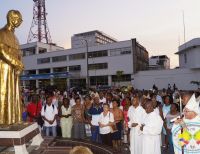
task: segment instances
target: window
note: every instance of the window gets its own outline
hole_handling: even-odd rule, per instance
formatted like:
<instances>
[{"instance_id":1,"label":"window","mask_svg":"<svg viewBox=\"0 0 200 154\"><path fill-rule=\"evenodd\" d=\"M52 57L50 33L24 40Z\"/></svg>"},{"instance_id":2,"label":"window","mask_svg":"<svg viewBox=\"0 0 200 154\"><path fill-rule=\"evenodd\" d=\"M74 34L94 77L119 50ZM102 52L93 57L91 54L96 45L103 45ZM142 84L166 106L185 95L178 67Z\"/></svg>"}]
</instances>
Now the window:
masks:
<instances>
[{"instance_id":1,"label":"window","mask_svg":"<svg viewBox=\"0 0 200 154\"><path fill-rule=\"evenodd\" d=\"M131 54L131 48L128 47L126 48L111 49L110 51L110 55L113 56L122 55L127 54Z\"/></svg>"},{"instance_id":2,"label":"window","mask_svg":"<svg viewBox=\"0 0 200 154\"><path fill-rule=\"evenodd\" d=\"M115 56L120 55L121 51L121 49L112 49L111 51L110 49L110 54L111 56Z\"/></svg>"},{"instance_id":3,"label":"window","mask_svg":"<svg viewBox=\"0 0 200 154\"><path fill-rule=\"evenodd\" d=\"M66 90L67 82L66 78L54 78L53 81L53 85L55 85L55 86L60 88L58 89L62 91Z\"/></svg>"},{"instance_id":4,"label":"window","mask_svg":"<svg viewBox=\"0 0 200 154\"><path fill-rule=\"evenodd\" d=\"M90 85L94 86L95 85L108 85L108 76L91 76L90 79Z\"/></svg>"},{"instance_id":5,"label":"window","mask_svg":"<svg viewBox=\"0 0 200 154\"><path fill-rule=\"evenodd\" d=\"M55 73L62 72L67 72L67 67L59 67L57 68L53 68L53 72Z\"/></svg>"},{"instance_id":6,"label":"window","mask_svg":"<svg viewBox=\"0 0 200 154\"><path fill-rule=\"evenodd\" d=\"M75 54L69 55L69 60L76 60L85 59L85 53L78 53L80 54Z\"/></svg>"},{"instance_id":7,"label":"window","mask_svg":"<svg viewBox=\"0 0 200 154\"><path fill-rule=\"evenodd\" d=\"M107 69L108 68L108 64L106 63L97 63L95 64L89 64L88 66L89 68L87 69L92 70L103 69Z\"/></svg>"},{"instance_id":8,"label":"window","mask_svg":"<svg viewBox=\"0 0 200 154\"><path fill-rule=\"evenodd\" d=\"M55 62L66 61L67 57L66 59L66 56L55 56L57 57L52 57L52 62Z\"/></svg>"},{"instance_id":9,"label":"window","mask_svg":"<svg viewBox=\"0 0 200 154\"><path fill-rule=\"evenodd\" d=\"M70 79L70 87L86 87L86 79Z\"/></svg>"},{"instance_id":10,"label":"window","mask_svg":"<svg viewBox=\"0 0 200 154\"><path fill-rule=\"evenodd\" d=\"M130 74L126 74L126 75L119 76L115 75L112 75L112 82L120 82L131 81L131 75Z\"/></svg>"},{"instance_id":11,"label":"window","mask_svg":"<svg viewBox=\"0 0 200 154\"><path fill-rule=\"evenodd\" d=\"M39 47L39 54L46 53L48 51L46 50L48 49L44 48Z\"/></svg>"},{"instance_id":12,"label":"window","mask_svg":"<svg viewBox=\"0 0 200 154\"><path fill-rule=\"evenodd\" d=\"M39 64L50 63L50 58L49 57L47 58L43 58L37 59L37 64Z\"/></svg>"},{"instance_id":13,"label":"window","mask_svg":"<svg viewBox=\"0 0 200 154\"><path fill-rule=\"evenodd\" d=\"M36 70L25 70L24 73L25 75L29 75L36 74Z\"/></svg>"},{"instance_id":14,"label":"window","mask_svg":"<svg viewBox=\"0 0 200 154\"><path fill-rule=\"evenodd\" d=\"M31 89L35 89L36 87L36 80L26 80L24 81L26 86L27 87Z\"/></svg>"},{"instance_id":15,"label":"window","mask_svg":"<svg viewBox=\"0 0 200 154\"><path fill-rule=\"evenodd\" d=\"M184 62L187 63L187 55L188 54L184 53Z\"/></svg>"},{"instance_id":16,"label":"window","mask_svg":"<svg viewBox=\"0 0 200 154\"><path fill-rule=\"evenodd\" d=\"M80 65L76 65L74 66L69 66L69 71L71 72L76 71L80 71L81 70L81 66Z\"/></svg>"},{"instance_id":17,"label":"window","mask_svg":"<svg viewBox=\"0 0 200 154\"><path fill-rule=\"evenodd\" d=\"M39 82L39 88L45 88L51 84L49 83L51 83L49 79L41 79L37 81Z\"/></svg>"},{"instance_id":18,"label":"window","mask_svg":"<svg viewBox=\"0 0 200 154\"><path fill-rule=\"evenodd\" d=\"M122 48L121 55L126 54L131 54L131 48Z\"/></svg>"},{"instance_id":19,"label":"window","mask_svg":"<svg viewBox=\"0 0 200 154\"><path fill-rule=\"evenodd\" d=\"M134 54L134 66L135 64L134 68L134 72L140 71L142 70L146 70L149 62L148 53L145 48L144 48L137 43L136 46L136 50Z\"/></svg>"},{"instance_id":20,"label":"window","mask_svg":"<svg viewBox=\"0 0 200 154\"><path fill-rule=\"evenodd\" d=\"M50 69L41 69L37 72L40 74L45 74L50 73Z\"/></svg>"},{"instance_id":21,"label":"window","mask_svg":"<svg viewBox=\"0 0 200 154\"><path fill-rule=\"evenodd\" d=\"M23 56L28 56L37 54L36 53L36 48L34 47L30 47L32 48L28 48L22 49L23 53Z\"/></svg>"},{"instance_id":22,"label":"window","mask_svg":"<svg viewBox=\"0 0 200 154\"><path fill-rule=\"evenodd\" d=\"M107 56L108 56L108 54L107 50L102 50L104 51L99 51L89 52L88 54L88 58L102 57Z\"/></svg>"}]
</instances>

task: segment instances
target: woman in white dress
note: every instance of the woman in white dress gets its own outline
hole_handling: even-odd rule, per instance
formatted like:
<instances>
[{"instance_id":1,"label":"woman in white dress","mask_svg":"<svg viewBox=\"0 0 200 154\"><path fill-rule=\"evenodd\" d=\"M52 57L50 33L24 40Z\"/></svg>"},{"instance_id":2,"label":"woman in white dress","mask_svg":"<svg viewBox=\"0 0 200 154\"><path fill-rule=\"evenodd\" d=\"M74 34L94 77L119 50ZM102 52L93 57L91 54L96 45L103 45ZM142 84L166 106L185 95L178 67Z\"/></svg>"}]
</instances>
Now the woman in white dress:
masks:
<instances>
[{"instance_id":1,"label":"woman in white dress","mask_svg":"<svg viewBox=\"0 0 200 154\"><path fill-rule=\"evenodd\" d=\"M64 98L63 101L63 103L60 110L60 115L61 119L60 121L61 125L62 137L65 138L71 138L72 122L71 110L70 101L68 98Z\"/></svg>"}]
</instances>

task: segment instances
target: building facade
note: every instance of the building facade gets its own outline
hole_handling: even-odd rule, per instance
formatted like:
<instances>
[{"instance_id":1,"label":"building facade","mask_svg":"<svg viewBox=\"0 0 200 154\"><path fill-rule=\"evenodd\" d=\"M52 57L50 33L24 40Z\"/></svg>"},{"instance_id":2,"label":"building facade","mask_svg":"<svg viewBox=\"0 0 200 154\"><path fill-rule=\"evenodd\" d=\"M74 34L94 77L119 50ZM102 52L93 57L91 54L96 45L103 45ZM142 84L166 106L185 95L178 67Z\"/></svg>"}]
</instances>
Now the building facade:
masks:
<instances>
[{"instance_id":1,"label":"building facade","mask_svg":"<svg viewBox=\"0 0 200 154\"><path fill-rule=\"evenodd\" d=\"M35 43L20 45L23 53L23 60L25 67L23 74L22 80L23 86L30 87L43 87L47 85L56 85L65 86L66 88L75 87L86 87L87 79L87 74L89 77L89 86L95 86L104 85L111 86L126 85L131 84L131 80L134 73L141 70L146 70L148 66L148 54L147 50L136 41L136 39L131 39L131 40L101 44L94 46L89 46L87 50L86 46L77 48L65 49L55 46L50 48L50 45L36 42ZM60 77L58 74L61 73L65 73L65 72L69 73L65 76ZM118 71L123 71L123 74L119 77L116 73ZM45 52L39 52L39 49L45 49ZM31 50L31 55L29 50L35 48L34 52Z\"/></svg>"},{"instance_id":2,"label":"building facade","mask_svg":"<svg viewBox=\"0 0 200 154\"><path fill-rule=\"evenodd\" d=\"M180 68L183 68L196 69L200 68L200 38L197 38L193 39L185 43L179 47L179 51L175 54L178 54L179 56L179 64Z\"/></svg>"},{"instance_id":3,"label":"building facade","mask_svg":"<svg viewBox=\"0 0 200 154\"><path fill-rule=\"evenodd\" d=\"M92 31L86 32L83 33L75 34L71 37L71 44L72 48L78 48L85 47L85 41L83 40L86 40L88 44L88 46L95 46L105 44L117 42L118 41L114 38L100 31L96 30Z\"/></svg>"},{"instance_id":4,"label":"building facade","mask_svg":"<svg viewBox=\"0 0 200 154\"><path fill-rule=\"evenodd\" d=\"M170 59L165 55L159 55L157 56L151 56L149 59L149 69L152 70L168 69L170 69Z\"/></svg>"},{"instance_id":5,"label":"building facade","mask_svg":"<svg viewBox=\"0 0 200 154\"><path fill-rule=\"evenodd\" d=\"M198 86L194 84L193 85L191 81L200 82L200 38L196 38L189 41L179 47L179 51L175 54L179 54L179 68L177 69L157 70L141 71L135 74L134 75L134 79L132 82L135 88L140 89L152 89L153 84L155 84L159 89L166 88L167 88L168 84L172 85L170 86L172 87L174 83L178 89L187 90L194 90L198 88Z\"/></svg>"}]
</instances>

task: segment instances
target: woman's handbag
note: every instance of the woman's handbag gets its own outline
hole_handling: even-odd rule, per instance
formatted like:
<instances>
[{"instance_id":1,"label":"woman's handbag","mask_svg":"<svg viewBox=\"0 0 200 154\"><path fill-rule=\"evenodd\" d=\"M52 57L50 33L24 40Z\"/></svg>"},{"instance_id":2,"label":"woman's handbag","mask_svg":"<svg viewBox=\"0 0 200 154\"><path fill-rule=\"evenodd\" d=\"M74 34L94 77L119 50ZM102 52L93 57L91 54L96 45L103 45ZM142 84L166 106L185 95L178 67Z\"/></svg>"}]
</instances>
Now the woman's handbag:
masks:
<instances>
[{"instance_id":1,"label":"woman's handbag","mask_svg":"<svg viewBox=\"0 0 200 154\"><path fill-rule=\"evenodd\" d=\"M40 127L42 127L44 123L44 121L41 115L41 113L39 113L38 117L36 119L37 122ZM37 102L36 113L37 115L38 109L38 104Z\"/></svg>"}]
</instances>

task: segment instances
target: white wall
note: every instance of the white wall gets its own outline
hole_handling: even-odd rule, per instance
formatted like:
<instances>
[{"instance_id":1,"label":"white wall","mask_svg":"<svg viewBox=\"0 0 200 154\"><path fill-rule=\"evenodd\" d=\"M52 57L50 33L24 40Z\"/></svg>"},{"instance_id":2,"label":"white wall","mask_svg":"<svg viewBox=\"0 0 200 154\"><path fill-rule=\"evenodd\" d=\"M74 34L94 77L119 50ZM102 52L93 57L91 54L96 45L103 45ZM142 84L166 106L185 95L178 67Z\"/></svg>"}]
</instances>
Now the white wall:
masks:
<instances>
[{"instance_id":1,"label":"white wall","mask_svg":"<svg viewBox=\"0 0 200 154\"><path fill-rule=\"evenodd\" d=\"M169 82L170 85L173 86L174 82L179 89L188 90L192 90L197 88L197 87L189 82L194 81L200 81L200 69L192 69L194 70L188 69L174 69L170 70L163 70L145 71L141 71L134 75L134 80L132 81L133 83L134 88L139 89L152 89L153 84L155 84L159 89L166 88L167 88Z\"/></svg>"},{"instance_id":2,"label":"white wall","mask_svg":"<svg viewBox=\"0 0 200 154\"><path fill-rule=\"evenodd\" d=\"M60 50L64 50L64 48L59 46L46 44L47 43L37 42L31 42L33 43L29 43L20 45L21 49L30 48L31 47L35 47L39 48L40 47L48 49L47 50L47 52L57 51Z\"/></svg>"},{"instance_id":3,"label":"white wall","mask_svg":"<svg viewBox=\"0 0 200 154\"><path fill-rule=\"evenodd\" d=\"M149 58L149 65L157 65L157 63L159 60L159 58Z\"/></svg>"},{"instance_id":4,"label":"white wall","mask_svg":"<svg viewBox=\"0 0 200 154\"><path fill-rule=\"evenodd\" d=\"M179 47L179 52L176 53L179 54L179 64L180 68L200 68L200 38L197 38L193 39L187 42ZM185 55L186 53L187 59L187 63L185 63L184 53Z\"/></svg>"},{"instance_id":5,"label":"white wall","mask_svg":"<svg viewBox=\"0 0 200 154\"><path fill-rule=\"evenodd\" d=\"M180 59L179 57L180 63L180 68L200 68L200 46L197 47L189 50L183 51L179 54L179 55ZM184 54L186 54L187 58L187 63L185 63Z\"/></svg>"}]
</instances>

